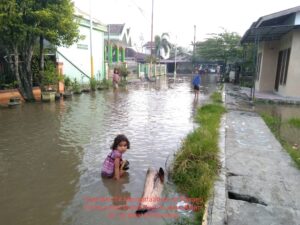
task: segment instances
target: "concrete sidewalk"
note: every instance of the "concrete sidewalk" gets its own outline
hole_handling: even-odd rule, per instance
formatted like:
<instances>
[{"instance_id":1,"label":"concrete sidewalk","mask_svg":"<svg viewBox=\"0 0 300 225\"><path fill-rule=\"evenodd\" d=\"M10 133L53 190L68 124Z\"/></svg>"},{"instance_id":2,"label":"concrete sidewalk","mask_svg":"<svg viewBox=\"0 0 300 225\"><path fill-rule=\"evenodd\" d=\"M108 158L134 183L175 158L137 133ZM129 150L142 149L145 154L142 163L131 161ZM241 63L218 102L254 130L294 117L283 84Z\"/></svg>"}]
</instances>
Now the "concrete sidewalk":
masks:
<instances>
[{"instance_id":1,"label":"concrete sidewalk","mask_svg":"<svg viewBox=\"0 0 300 225\"><path fill-rule=\"evenodd\" d=\"M226 95L226 104L228 111L224 118L224 149L221 149L221 157L223 165L220 178L215 187L214 196L210 203L208 214L208 224L249 225L300 225L300 171L293 166L293 162L287 153L273 135L262 119L259 115L251 111L251 106L246 111L239 108L239 100L229 95ZM227 92L232 91L227 86ZM243 102L243 109L245 108L245 102ZM222 177L222 170L225 175Z\"/></svg>"}]
</instances>

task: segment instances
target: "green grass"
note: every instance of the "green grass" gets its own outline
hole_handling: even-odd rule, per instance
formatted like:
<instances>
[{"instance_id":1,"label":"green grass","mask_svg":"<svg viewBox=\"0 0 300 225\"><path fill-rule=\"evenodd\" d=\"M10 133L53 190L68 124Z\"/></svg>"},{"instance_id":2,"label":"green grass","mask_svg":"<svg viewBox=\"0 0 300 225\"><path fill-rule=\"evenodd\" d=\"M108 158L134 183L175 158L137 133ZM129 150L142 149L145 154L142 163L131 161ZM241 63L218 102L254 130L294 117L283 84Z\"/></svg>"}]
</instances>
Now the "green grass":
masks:
<instances>
[{"instance_id":1,"label":"green grass","mask_svg":"<svg viewBox=\"0 0 300 225\"><path fill-rule=\"evenodd\" d=\"M288 120L288 124L292 126L300 129L300 118L292 118Z\"/></svg>"},{"instance_id":2,"label":"green grass","mask_svg":"<svg viewBox=\"0 0 300 225\"><path fill-rule=\"evenodd\" d=\"M294 149L292 145L290 144L280 136L279 131L280 127L283 123L278 117L272 116L268 114L264 113L261 114L261 115L265 122L268 126L272 132L282 145L283 147L289 154L295 163L296 166L299 170L300 168L300 150L298 149ZM300 127L298 123L300 122L300 120L293 118L295 119L290 119L288 122L289 125L297 127Z\"/></svg>"},{"instance_id":3,"label":"green grass","mask_svg":"<svg viewBox=\"0 0 300 225\"><path fill-rule=\"evenodd\" d=\"M111 87L112 87L112 82L113 81L104 79L98 83L98 88L99 90L108 89Z\"/></svg>"},{"instance_id":4,"label":"green grass","mask_svg":"<svg viewBox=\"0 0 300 225\"><path fill-rule=\"evenodd\" d=\"M195 119L198 124L199 122L199 127L187 136L183 142L181 148L176 155L174 160L172 174L172 178L174 182L178 187L180 191L186 194L190 198L199 198L204 202L197 205L201 208L196 214L196 221L202 221L203 214L205 209L204 205L209 198L212 191L214 182L219 172L220 164L218 155L219 149L218 150L219 127L221 116L225 112L225 108L220 104L221 100L221 93L214 93L211 97L214 103L205 105L198 109Z\"/></svg>"},{"instance_id":5,"label":"green grass","mask_svg":"<svg viewBox=\"0 0 300 225\"><path fill-rule=\"evenodd\" d=\"M211 95L211 99L216 103L222 103L222 97L220 93L216 92L215 92Z\"/></svg>"}]
</instances>

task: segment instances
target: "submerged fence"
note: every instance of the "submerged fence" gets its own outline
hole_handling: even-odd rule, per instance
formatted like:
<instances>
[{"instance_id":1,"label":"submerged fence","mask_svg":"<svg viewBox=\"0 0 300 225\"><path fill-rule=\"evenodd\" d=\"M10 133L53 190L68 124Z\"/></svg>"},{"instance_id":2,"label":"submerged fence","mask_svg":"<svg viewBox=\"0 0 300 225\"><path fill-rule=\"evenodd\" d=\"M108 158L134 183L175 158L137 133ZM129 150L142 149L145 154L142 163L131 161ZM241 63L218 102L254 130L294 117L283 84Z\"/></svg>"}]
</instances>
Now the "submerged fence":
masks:
<instances>
[{"instance_id":1,"label":"submerged fence","mask_svg":"<svg viewBox=\"0 0 300 225\"><path fill-rule=\"evenodd\" d=\"M114 66L115 67L120 67L122 64L126 66L130 73L130 77L143 78L150 77L150 74L151 73L151 76L151 77L165 75L167 74L167 65L163 64L152 64L152 68L151 66L150 63L145 63L145 64L134 62L128 62L124 63L112 64L110 67L106 62L105 69L106 80L107 79L112 76ZM151 70L152 69L152 74L151 71Z\"/></svg>"},{"instance_id":2,"label":"submerged fence","mask_svg":"<svg viewBox=\"0 0 300 225\"><path fill-rule=\"evenodd\" d=\"M167 66L164 64L152 64L152 68L150 64L138 64L138 68L137 70L138 74L137 74L139 78L148 77L150 76L151 70L152 69L152 76L156 76L165 75L167 74Z\"/></svg>"}]
</instances>

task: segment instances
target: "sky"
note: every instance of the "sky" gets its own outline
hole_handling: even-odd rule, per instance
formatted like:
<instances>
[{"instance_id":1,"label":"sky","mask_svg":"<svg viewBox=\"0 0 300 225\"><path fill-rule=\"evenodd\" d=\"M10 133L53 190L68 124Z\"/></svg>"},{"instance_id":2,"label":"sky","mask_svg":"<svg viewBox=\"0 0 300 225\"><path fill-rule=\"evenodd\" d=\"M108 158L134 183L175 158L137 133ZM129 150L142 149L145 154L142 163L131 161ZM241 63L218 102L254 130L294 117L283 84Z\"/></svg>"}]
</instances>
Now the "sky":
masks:
<instances>
[{"instance_id":1,"label":"sky","mask_svg":"<svg viewBox=\"0 0 300 225\"><path fill-rule=\"evenodd\" d=\"M243 0L209 0L205 1L197 0L154 0L154 18L153 23L154 31L154 35L160 35L165 32L169 33L170 41L180 46L190 48L191 44L194 39L194 25L196 25L196 41L202 41L210 35L208 34L222 32L222 27L231 32L236 32L242 36L254 21L260 17L300 5L299 0ZM132 42L138 50L141 45L151 40L151 18L152 0L74 0L75 6L88 13L90 10L90 2L92 6L91 9L92 16L103 22L105 24L126 23L131 29Z\"/></svg>"}]
</instances>

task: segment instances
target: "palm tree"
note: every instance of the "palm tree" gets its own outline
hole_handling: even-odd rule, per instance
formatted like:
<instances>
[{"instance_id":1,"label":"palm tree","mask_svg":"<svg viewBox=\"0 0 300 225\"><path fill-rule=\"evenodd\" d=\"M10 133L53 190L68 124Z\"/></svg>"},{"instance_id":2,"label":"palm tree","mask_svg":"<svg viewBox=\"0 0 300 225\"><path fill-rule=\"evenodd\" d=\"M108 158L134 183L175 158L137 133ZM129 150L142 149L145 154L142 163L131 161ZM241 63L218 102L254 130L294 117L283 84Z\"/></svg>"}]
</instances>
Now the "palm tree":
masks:
<instances>
[{"instance_id":1,"label":"palm tree","mask_svg":"<svg viewBox=\"0 0 300 225\"><path fill-rule=\"evenodd\" d=\"M166 56L169 53L172 45L171 44L169 41L169 34L167 33L163 33L161 36L157 35L155 37L155 47L156 55L160 60L160 57L162 57L164 58L161 51L163 50Z\"/></svg>"}]
</instances>

